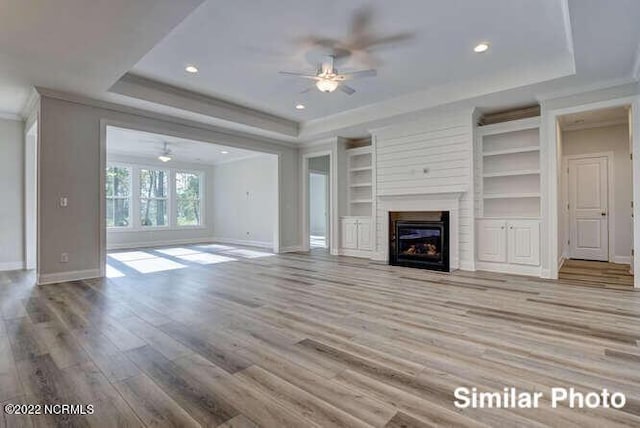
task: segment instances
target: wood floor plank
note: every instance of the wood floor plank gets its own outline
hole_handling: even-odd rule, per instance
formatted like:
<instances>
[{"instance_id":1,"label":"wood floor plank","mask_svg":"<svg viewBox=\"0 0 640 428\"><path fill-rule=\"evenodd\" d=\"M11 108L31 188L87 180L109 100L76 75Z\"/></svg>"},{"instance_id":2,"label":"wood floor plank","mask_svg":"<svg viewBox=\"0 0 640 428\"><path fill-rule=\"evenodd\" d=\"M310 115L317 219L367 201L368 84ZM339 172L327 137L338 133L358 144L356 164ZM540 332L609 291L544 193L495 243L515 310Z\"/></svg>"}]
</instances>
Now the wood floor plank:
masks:
<instances>
[{"instance_id":1,"label":"wood floor plank","mask_svg":"<svg viewBox=\"0 0 640 428\"><path fill-rule=\"evenodd\" d=\"M361 259L333 256L321 251L268 255L264 251L221 245L181 246L219 256L220 263L204 265L181 260L186 269L143 274L128 267L125 259L116 262L124 277L35 286L33 272L0 273L0 402L46 402L95 404L95 415L33 418L1 417L0 426L221 426L226 428L344 426L404 427L443 426L493 426L640 427L640 293L630 287L633 279L624 266L568 260L558 281L488 272L443 273L397 267ZM581 393L603 389L625 393L627 401L623 409L552 409L546 397L539 409L457 409L453 403L453 390L460 385L494 392L513 385L520 390L550 392L552 387L573 387ZM175 260L171 252L142 249L134 251Z\"/></svg>"},{"instance_id":2,"label":"wood floor plank","mask_svg":"<svg viewBox=\"0 0 640 428\"><path fill-rule=\"evenodd\" d=\"M321 399L289 383L283 379L257 366L252 366L236 374L235 377L242 379L249 384L253 385L267 395L274 398L288 408L304 417L308 418L323 427L366 427L371 426Z\"/></svg>"},{"instance_id":3,"label":"wood floor plank","mask_svg":"<svg viewBox=\"0 0 640 428\"><path fill-rule=\"evenodd\" d=\"M181 427L200 427L200 424L159 388L156 384L143 374L130 378L116 384L117 388L127 402L130 403L136 414L143 422L146 426Z\"/></svg>"},{"instance_id":4,"label":"wood floor plank","mask_svg":"<svg viewBox=\"0 0 640 428\"><path fill-rule=\"evenodd\" d=\"M203 426L217 426L237 416L239 412L220 395L216 394L214 390L210 389L196 377L190 374L185 370L150 347L144 347L128 351L127 355L168 395L175 401Z\"/></svg>"}]
</instances>

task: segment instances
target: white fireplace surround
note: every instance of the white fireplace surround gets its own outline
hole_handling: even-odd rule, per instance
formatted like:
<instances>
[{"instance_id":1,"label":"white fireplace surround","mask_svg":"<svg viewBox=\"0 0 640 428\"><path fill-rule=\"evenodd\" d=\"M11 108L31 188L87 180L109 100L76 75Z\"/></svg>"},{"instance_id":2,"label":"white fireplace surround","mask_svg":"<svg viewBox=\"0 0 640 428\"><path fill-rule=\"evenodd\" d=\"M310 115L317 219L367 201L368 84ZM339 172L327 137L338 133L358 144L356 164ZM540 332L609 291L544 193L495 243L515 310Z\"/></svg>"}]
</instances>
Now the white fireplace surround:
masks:
<instances>
[{"instance_id":1,"label":"white fireplace surround","mask_svg":"<svg viewBox=\"0 0 640 428\"><path fill-rule=\"evenodd\" d=\"M382 230L381 238L383 242L377 244L382 246L382 251L376 254L376 259L389 262L389 213L403 211L407 212L416 211L449 211L449 238L450 260L450 271L458 269L460 264L459 247L459 208L461 196L465 193L466 189L462 191L435 193L425 193L390 195L379 195L377 199L377 205L381 212L383 217L381 222Z\"/></svg>"}]
</instances>

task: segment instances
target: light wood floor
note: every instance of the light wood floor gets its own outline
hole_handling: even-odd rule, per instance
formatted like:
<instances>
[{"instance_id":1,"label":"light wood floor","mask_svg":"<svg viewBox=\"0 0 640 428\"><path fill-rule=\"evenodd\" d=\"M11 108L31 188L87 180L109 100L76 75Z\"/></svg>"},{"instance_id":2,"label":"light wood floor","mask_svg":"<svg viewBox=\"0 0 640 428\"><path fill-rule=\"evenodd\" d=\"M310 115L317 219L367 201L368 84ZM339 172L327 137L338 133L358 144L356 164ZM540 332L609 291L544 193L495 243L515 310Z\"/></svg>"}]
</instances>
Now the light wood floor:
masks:
<instances>
[{"instance_id":1,"label":"light wood floor","mask_svg":"<svg viewBox=\"0 0 640 428\"><path fill-rule=\"evenodd\" d=\"M618 264L603 262L579 260L566 260L563 265L559 273L559 277L562 281L578 285L607 288L626 288L633 287L634 278L629 272L630 266L627 264Z\"/></svg>"},{"instance_id":2,"label":"light wood floor","mask_svg":"<svg viewBox=\"0 0 640 428\"><path fill-rule=\"evenodd\" d=\"M0 403L93 403L95 415L65 417L3 415L0 426L222 426L226 427L427 426L640 426L640 292L578 286L566 281L557 282L497 274L463 272L447 274L375 264L360 259L327 256L324 252L270 256L230 249L193 247L193 252L213 252L214 256L198 256L177 250L167 253L148 251L161 261L140 263L134 254L112 263L114 278L35 287L31 273L0 273ZM453 390L460 385L498 392L506 386L548 393L551 387L574 387L581 392L607 388L627 394L627 405L621 410L551 409L547 400L536 410L477 409L457 410L453 405ZM140 275L131 265L143 270L164 269L166 259L183 268Z\"/></svg>"}]
</instances>

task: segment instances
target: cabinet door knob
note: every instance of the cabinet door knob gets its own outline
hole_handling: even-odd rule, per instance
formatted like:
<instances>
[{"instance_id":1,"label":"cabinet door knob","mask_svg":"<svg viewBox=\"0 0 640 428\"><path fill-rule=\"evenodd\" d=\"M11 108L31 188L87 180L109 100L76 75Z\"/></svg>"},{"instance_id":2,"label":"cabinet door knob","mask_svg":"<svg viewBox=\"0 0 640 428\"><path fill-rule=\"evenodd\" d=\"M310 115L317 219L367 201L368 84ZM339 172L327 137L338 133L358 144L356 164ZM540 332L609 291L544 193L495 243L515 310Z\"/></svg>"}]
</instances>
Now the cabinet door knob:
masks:
<instances>
[{"instance_id":1,"label":"cabinet door knob","mask_svg":"<svg viewBox=\"0 0 640 428\"><path fill-rule=\"evenodd\" d=\"M504 230L505 228L505 226L501 226L501 229Z\"/></svg>"}]
</instances>

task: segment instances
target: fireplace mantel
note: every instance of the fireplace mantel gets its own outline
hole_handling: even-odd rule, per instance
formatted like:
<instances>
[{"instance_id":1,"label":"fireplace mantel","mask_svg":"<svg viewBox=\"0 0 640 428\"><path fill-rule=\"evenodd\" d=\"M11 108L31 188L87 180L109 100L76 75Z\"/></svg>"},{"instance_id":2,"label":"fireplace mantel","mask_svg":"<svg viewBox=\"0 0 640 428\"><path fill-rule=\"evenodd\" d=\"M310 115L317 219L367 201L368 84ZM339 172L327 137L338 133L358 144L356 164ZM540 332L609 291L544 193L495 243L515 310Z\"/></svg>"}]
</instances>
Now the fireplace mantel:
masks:
<instances>
[{"instance_id":1,"label":"fireplace mantel","mask_svg":"<svg viewBox=\"0 0 640 428\"><path fill-rule=\"evenodd\" d=\"M400 199L409 198L413 199L417 198L432 199L460 199L469 189L466 187L459 186L461 187L445 187L440 190L435 190L427 192L423 191L417 192L389 193L378 193L378 199L382 201L390 199Z\"/></svg>"},{"instance_id":2,"label":"fireplace mantel","mask_svg":"<svg viewBox=\"0 0 640 428\"><path fill-rule=\"evenodd\" d=\"M465 187L446 187L441 191L408 193L392 194L377 194L377 206L383 218L379 219L381 227L381 241L378 245L381 251L375 253L375 258L382 261L389 262L389 251L387 243L389 239L389 227L388 223L389 212L400 211L449 211L450 215L449 223L450 237L450 270L455 270L459 268L459 225L460 197L469 190Z\"/></svg>"}]
</instances>

